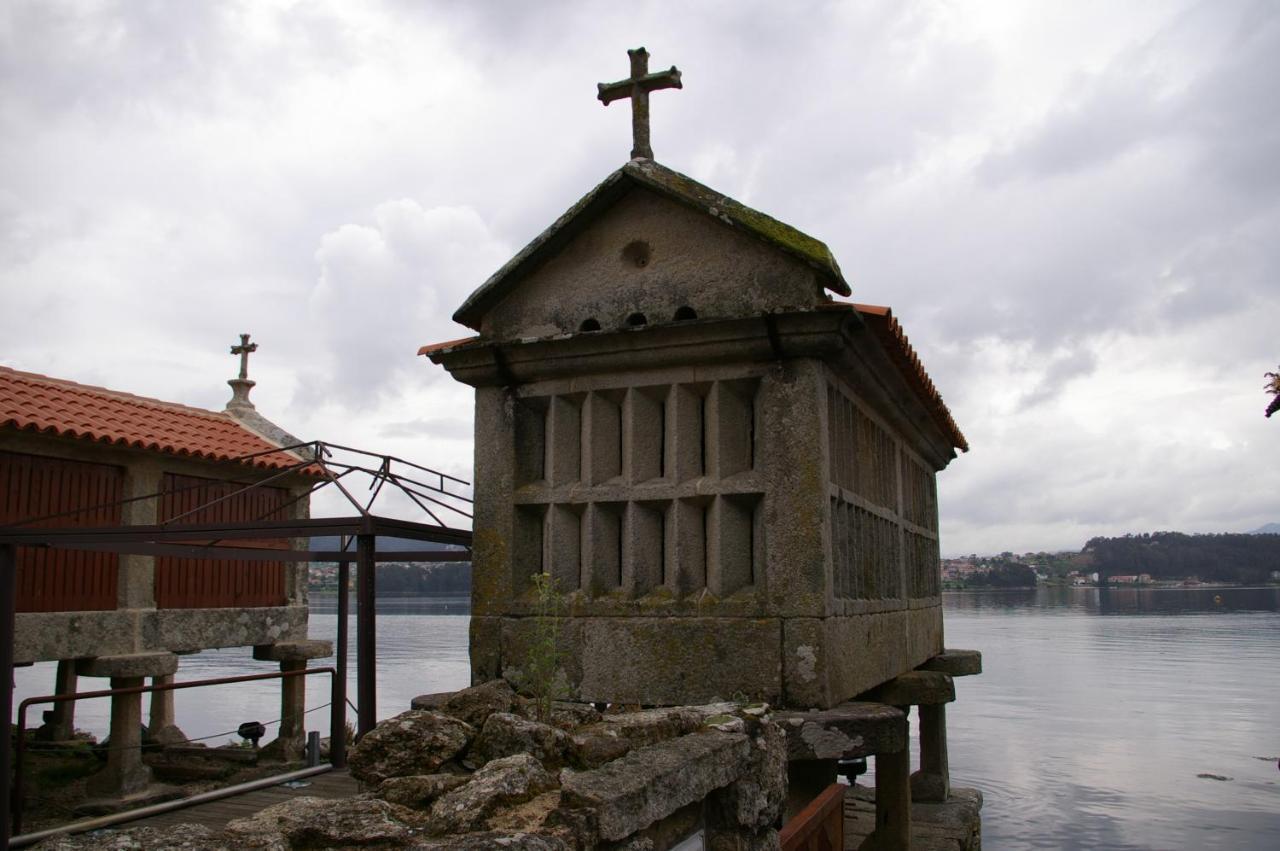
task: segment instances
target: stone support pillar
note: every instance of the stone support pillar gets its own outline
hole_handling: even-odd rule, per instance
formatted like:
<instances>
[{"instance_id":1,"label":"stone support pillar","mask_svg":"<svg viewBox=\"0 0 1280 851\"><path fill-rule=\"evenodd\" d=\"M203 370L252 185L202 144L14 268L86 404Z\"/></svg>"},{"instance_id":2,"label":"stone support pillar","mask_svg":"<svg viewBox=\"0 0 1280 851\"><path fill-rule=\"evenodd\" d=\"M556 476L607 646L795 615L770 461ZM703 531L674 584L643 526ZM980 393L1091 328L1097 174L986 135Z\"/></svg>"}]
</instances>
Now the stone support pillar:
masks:
<instances>
[{"instance_id":1,"label":"stone support pillar","mask_svg":"<svg viewBox=\"0 0 1280 851\"><path fill-rule=\"evenodd\" d=\"M926 802L945 802L950 794L949 771L946 730L946 708L944 704L918 706L920 733L920 769L911 775L912 800Z\"/></svg>"},{"instance_id":2,"label":"stone support pillar","mask_svg":"<svg viewBox=\"0 0 1280 851\"><path fill-rule=\"evenodd\" d=\"M921 769L910 776L912 799L923 802L945 802L950 792L945 722L945 704L955 699L954 685L951 676L939 671L916 670L893 679L868 693L871 698L903 707L908 712L913 705L918 707L920 723L920 741Z\"/></svg>"},{"instance_id":3,"label":"stone support pillar","mask_svg":"<svg viewBox=\"0 0 1280 851\"><path fill-rule=\"evenodd\" d=\"M47 736L52 741L67 741L74 737L74 723L75 701L67 701L53 704L47 715ZM75 694L78 680L74 659L58 660L55 678L55 695Z\"/></svg>"},{"instance_id":4,"label":"stone support pillar","mask_svg":"<svg viewBox=\"0 0 1280 851\"><path fill-rule=\"evenodd\" d=\"M141 761L141 694L112 696L108 756L105 768L89 778L85 788L91 794L104 797L126 797L144 791L151 781L151 770ZM110 688L117 689L140 687L146 682L144 676L110 677Z\"/></svg>"},{"instance_id":5,"label":"stone support pillar","mask_svg":"<svg viewBox=\"0 0 1280 851\"><path fill-rule=\"evenodd\" d=\"M170 690L151 692L149 720L147 731L148 737L153 742L164 745L184 743L187 739L176 725L174 705L174 692ZM152 677L152 686L170 685L174 682L174 674Z\"/></svg>"},{"instance_id":6,"label":"stone support pillar","mask_svg":"<svg viewBox=\"0 0 1280 851\"><path fill-rule=\"evenodd\" d=\"M151 779L151 771L141 760L142 693L112 695L109 746L107 766L87 780L86 789L92 795L114 799L127 798L146 791ZM178 657L166 651L130 655L82 659L77 662L78 673L86 676L109 677L111 689L143 687L147 676L160 677L171 675L176 671Z\"/></svg>"},{"instance_id":7,"label":"stone support pillar","mask_svg":"<svg viewBox=\"0 0 1280 851\"><path fill-rule=\"evenodd\" d=\"M280 724L277 738L263 749L263 757L289 762L303 760L305 744L306 677L299 673L281 678ZM301 640L254 647L254 659L279 661L281 673L301 672L307 669L308 660L333 655L332 641Z\"/></svg>"},{"instance_id":8,"label":"stone support pillar","mask_svg":"<svg viewBox=\"0 0 1280 851\"><path fill-rule=\"evenodd\" d=\"M903 851L910 848L911 822L911 799L909 778L910 764L910 751L905 748L897 752L879 753L875 756L876 824L872 847L878 851Z\"/></svg>"}]
</instances>

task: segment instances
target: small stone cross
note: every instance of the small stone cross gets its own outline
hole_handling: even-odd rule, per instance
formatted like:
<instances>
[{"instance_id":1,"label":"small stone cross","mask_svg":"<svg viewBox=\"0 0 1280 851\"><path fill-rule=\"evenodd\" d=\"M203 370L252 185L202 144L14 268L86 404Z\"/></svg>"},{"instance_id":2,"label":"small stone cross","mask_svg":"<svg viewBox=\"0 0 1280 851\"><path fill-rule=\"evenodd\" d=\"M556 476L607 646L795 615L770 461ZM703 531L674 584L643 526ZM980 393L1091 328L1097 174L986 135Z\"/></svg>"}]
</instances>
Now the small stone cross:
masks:
<instances>
[{"instance_id":1,"label":"small stone cross","mask_svg":"<svg viewBox=\"0 0 1280 851\"><path fill-rule=\"evenodd\" d=\"M250 353L255 352L258 348L258 343L249 343L250 334L243 332L240 336L241 343L230 347L231 354L240 356L240 365L239 380L247 380L248 357Z\"/></svg>"},{"instance_id":2,"label":"small stone cross","mask_svg":"<svg viewBox=\"0 0 1280 851\"><path fill-rule=\"evenodd\" d=\"M649 91L670 88L682 89L681 72L673 65L669 70L648 74L648 61L649 55L644 47L628 51L631 64L631 76L627 79L608 84L598 83L598 99L606 106L614 100L630 97L632 104L633 140L632 158L654 159L650 142L649 111Z\"/></svg>"}]
</instances>

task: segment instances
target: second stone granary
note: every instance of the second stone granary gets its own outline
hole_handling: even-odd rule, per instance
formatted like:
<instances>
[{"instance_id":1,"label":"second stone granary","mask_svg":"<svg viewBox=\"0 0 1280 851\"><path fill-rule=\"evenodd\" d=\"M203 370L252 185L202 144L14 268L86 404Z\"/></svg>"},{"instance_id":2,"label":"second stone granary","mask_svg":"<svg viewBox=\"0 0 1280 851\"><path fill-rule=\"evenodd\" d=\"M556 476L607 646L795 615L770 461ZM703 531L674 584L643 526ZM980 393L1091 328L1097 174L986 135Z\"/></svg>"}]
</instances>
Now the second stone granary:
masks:
<instances>
[{"instance_id":1,"label":"second stone granary","mask_svg":"<svg viewBox=\"0 0 1280 851\"><path fill-rule=\"evenodd\" d=\"M453 317L479 335L420 350L475 389L475 507L471 655L473 680L527 677L533 645L547 635L533 576L548 572L563 596L559 661L570 693L583 700L675 705L743 695L793 707L831 707L919 665L943 650L935 474L968 445L889 309L832 300L851 291L825 244L650 160L636 158L608 177L470 296Z\"/></svg>"}]
</instances>

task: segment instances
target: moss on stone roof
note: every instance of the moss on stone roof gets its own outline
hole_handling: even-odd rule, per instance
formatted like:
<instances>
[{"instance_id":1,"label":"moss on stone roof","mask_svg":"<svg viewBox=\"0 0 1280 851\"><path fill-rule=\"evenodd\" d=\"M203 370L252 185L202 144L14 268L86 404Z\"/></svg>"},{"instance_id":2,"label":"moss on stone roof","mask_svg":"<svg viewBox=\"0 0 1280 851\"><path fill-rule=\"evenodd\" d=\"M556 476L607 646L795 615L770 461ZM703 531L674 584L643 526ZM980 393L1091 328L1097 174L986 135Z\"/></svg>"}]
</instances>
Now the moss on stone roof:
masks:
<instances>
[{"instance_id":1,"label":"moss on stone roof","mask_svg":"<svg viewBox=\"0 0 1280 851\"><path fill-rule=\"evenodd\" d=\"M833 255L824 243L783 222L719 193L687 176L649 160L633 160L625 165L622 171L650 188L702 211L731 226L741 227L754 236L796 257L826 274L828 288L842 295L851 294Z\"/></svg>"},{"instance_id":2,"label":"moss on stone roof","mask_svg":"<svg viewBox=\"0 0 1280 851\"><path fill-rule=\"evenodd\" d=\"M547 255L562 246L589 222L621 198L633 186L641 186L699 211L789 254L817 270L823 277L826 288L841 295L850 296L851 291L828 247L822 242L786 224L717 192L687 176L649 160L637 159L629 162L613 173L571 207L549 227L527 245L466 299L453 316L456 322L478 330L482 315Z\"/></svg>"}]
</instances>

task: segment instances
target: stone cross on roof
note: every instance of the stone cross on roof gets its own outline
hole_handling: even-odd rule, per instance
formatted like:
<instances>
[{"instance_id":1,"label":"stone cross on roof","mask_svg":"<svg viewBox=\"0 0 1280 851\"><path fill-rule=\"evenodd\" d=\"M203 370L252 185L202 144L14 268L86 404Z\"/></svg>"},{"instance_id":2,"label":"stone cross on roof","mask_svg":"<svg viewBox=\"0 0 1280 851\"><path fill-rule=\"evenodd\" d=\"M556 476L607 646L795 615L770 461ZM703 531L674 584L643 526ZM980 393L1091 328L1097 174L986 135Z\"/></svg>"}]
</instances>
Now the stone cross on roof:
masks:
<instances>
[{"instance_id":1,"label":"stone cross on roof","mask_svg":"<svg viewBox=\"0 0 1280 851\"><path fill-rule=\"evenodd\" d=\"M239 345L234 345L229 348L231 354L240 356L240 363L239 380L247 380L248 357L250 353L255 352L258 347L258 343L249 343L250 334L246 333L239 334L241 341Z\"/></svg>"},{"instance_id":2,"label":"stone cross on roof","mask_svg":"<svg viewBox=\"0 0 1280 851\"><path fill-rule=\"evenodd\" d=\"M631 64L631 77L610 84L598 83L598 98L605 106L617 99L630 98L632 102L633 140L632 158L654 159L650 143L649 112L649 92L667 88L682 88L681 73L674 65L668 70L651 74L647 73L649 55L644 47L628 51Z\"/></svg>"}]
</instances>

